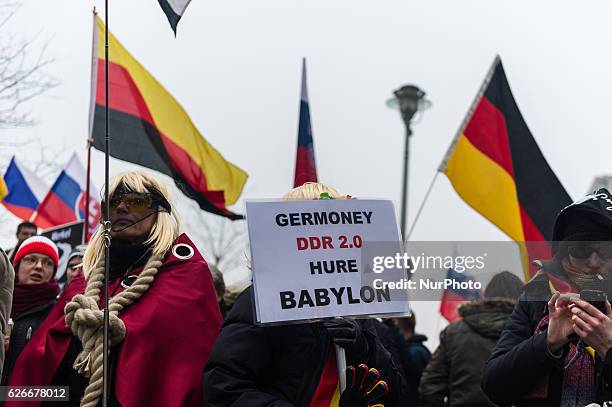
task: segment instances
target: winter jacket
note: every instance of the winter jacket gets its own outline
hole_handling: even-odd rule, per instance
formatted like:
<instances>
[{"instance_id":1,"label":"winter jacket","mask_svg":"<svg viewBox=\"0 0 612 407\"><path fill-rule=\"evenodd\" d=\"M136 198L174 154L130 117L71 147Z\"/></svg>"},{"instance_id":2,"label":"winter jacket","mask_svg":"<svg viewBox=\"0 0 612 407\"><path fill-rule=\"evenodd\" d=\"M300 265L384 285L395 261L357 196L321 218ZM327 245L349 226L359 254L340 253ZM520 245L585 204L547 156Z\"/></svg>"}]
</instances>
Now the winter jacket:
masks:
<instances>
[{"instance_id":1,"label":"winter jacket","mask_svg":"<svg viewBox=\"0 0 612 407\"><path fill-rule=\"evenodd\" d=\"M404 378L406 379L406 375L402 365L402 359L400 353L400 348L401 344L404 340L398 328L392 320L379 321L378 319L372 319L376 334L379 340L387 351L391 354L392 360Z\"/></svg>"},{"instance_id":2,"label":"winter jacket","mask_svg":"<svg viewBox=\"0 0 612 407\"><path fill-rule=\"evenodd\" d=\"M6 385L10 377L18 357L21 353L40 325L45 319L56 301L52 301L47 304L35 307L21 314L13 319L13 326L10 338L9 350L7 351L2 379L2 385Z\"/></svg>"},{"instance_id":3,"label":"winter jacket","mask_svg":"<svg viewBox=\"0 0 612 407\"><path fill-rule=\"evenodd\" d=\"M407 342L402 336L399 345L401 362L405 375L408 388L408 397L409 401L406 407L415 407L423 405L419 402L418 391L419 384L422 374L430 359L431 355L430 351L422 343L427 341L427 337L416 333L411 340Z\"/></svg>"},{"instance_id":4,"label":"winter jacket","mask_svg":"<svg viewBox=\"0 0 612 407\"><path fill-rule=\"evenodd\" d=\"M556 281L570 282L564 272L556 265L549 263L526 285L525 291L519 300L483 372L482 386L485 393L495 403L501 406L513 405L519 407L559 407L561 402L563 366L569 346L564 347L563 357L556 358L550 353L546 342L547 330L535 334L535 328L547 312L547 302L551 296L550 279L548 274L552 275ZM608 352L603 360L597 355L595 359L597 401L612 400L612 362L612 352ZM535 390L548 388L546 397L535 397Z\"/></svg>"},{"instance_id":5,"label":"winter jacket","mask_svg":"<svg viewBox=\"0 0 612 407\"><path fill-rule=\"evenodd\" d=\"M318 384L324 367L333 348L331 340L325 328L319 323L312 323L266 326L255 326L253 319L253 290L251 286L241 294L226 318L206 365L204 373L206 407L252 407L261 406L288 407L293 406L308 407ZM405 384L389 353L377 339L372 321L364 319L361 324L368 343L368 355L366 360L354 360L350 353L346 351L347 365L365 362L368 366L377 368L390 388L384 402L385 407L401 406L405 401Z\"/></svg>"},{"instance_id":6,"label":"winter jacket","mask_svg":"<svg viewBox=\"0 0 612 407\"><path fill-rule=\"evenodd\" d=\"M4 338L8 331L8 324L12 302L13 290L15 273L13 267L9 261L5 252L0 249L0 338L2 341L2 346L0 346L0 375L2 374L5 357L4 344L3 346Z\"/></svg>"},{"instance_id":7,"label":"winter jacket","mask_svg":"<svg viewBox=\"0 0 612 407\"><path fill-rule=\"evenodd\" d=\"M440 342L422 376L419 388L419 393L424 406L465 406L474 407L495 405L489 401L481 388L482 369L493 350L506 322L512 313L515 302L501 299L489 299L467 303L460 307L458 312L462 319L451 324L440 333ZM444 397L448 398L445 404Z\"/></svg>"}]
</instances>

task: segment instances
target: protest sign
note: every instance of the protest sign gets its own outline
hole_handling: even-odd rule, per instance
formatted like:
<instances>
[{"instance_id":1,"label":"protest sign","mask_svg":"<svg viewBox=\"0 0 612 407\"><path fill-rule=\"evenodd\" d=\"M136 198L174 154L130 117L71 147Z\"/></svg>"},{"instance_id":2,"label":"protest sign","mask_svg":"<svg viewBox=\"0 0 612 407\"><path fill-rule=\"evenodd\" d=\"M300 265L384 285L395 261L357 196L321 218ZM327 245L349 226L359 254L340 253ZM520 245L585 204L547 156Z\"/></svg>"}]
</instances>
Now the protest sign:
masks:
<instances>
[{"instance_id":1,"label":"protest sign","mask_svg":"<svg viewBox=\"0 0 612 407\"><path fill-rule=\"evenodd\" d=\"M408 306L405 293L386 289L376 289L372 286L371 269L362 264L362 248L367 241L396 242L399 248L400 240L392 201L347 199L343 200L282 201L251 201L246 204L251 253L257 323L267 323L309 320L337 316L365 316L406 313Z\"/></svg>"}]
</instances>

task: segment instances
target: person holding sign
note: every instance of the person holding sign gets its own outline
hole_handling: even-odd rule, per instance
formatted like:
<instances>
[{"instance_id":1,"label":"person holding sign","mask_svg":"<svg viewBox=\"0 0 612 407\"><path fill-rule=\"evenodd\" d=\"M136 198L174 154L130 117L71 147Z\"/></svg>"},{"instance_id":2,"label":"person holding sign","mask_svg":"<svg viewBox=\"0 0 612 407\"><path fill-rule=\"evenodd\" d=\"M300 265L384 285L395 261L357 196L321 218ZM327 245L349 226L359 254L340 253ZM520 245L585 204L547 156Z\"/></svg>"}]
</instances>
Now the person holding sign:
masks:
<instances>
[{"instance_id":1,"label":"person holding sign","mask_svg":"<svg viewBox=\"0 0 612 407\"><path fill-rule=\"evenodd\" d=\"M98 228L84 254L83 272L76 275L18 359L9 384L13 386L69 386L70 405L101 405L102 383L103 311L104 297L103 285L105 262L110 261L109 304L110 370L109 405L127 407L151 406L156 407L203 406L201 373L221 324L221 318L208 265L188 237L179 233L179 219L169 200L169 195L164 185L146 173L128 172L116 176L110 183L109 219L111 232L110 259L105 258L104 229ZM19 405L15 401L4 405Z\"/></svg>"},{"instance_id":2,"label":"person holding sign","mask_svg":"<svg viewBox=\"0 0 612 407\"><path fill-rule=\"evenodd\" d=\"M342 397L341 406L354 405L358 406L381 405L389 407L400 406L405 403L405 381L389 354L377 337L371 320L356 320L348 318L335 318L313 323L281 324L264 326L255 324L253 306L254 294L252 285L240 295L226 318L217 341L214 346L204 371L205 398L208 407L242 406L246 407L267 406L284 406L324 407L337 406ZM344 348L348 365L356 367L361 365L376 369L385 385L379 385L380 396L375 400L368 400L352 386L346 387L351 394L340 395L334 343ZM290 200L347 199L334 189L319 183L307 183L290 191L282 198Z\"/></svg>"}]
</instances>

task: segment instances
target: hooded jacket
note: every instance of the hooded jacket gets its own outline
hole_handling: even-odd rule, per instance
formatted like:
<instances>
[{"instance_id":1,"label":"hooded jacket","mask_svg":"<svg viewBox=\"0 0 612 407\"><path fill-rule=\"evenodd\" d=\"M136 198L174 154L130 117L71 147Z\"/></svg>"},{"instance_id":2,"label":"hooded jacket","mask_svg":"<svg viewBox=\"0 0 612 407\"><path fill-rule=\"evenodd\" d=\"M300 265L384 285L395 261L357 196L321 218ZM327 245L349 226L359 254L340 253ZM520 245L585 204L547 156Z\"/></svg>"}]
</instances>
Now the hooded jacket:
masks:
<instances>
[{"instance_id":1,"label":"hooded jacket","mask_svg":"<svg viewBox=\"0 0 612 407\"><path fill-rule=\"evenodd\" d=\"M553 288L561 292L578 292L560 265L559 259L565 256L562 242L571 241L599 241L612 240L612 195L603 188L563 209L556 219L553 235L555 241L552 245L554 260L545 264L526 286L525 291L514 309L509 321L485 367L482 384L484 391L493 402L503 406L514 405L520 407L560 407L563 388L563 368L569 345L564 346L563 357L554 357L547 348L547 329L535 333L537 325L548 312L547 303L551 296ZM595 355L595 402L612 400L612 352L608 352L606 356Z\"/></svg>"},{"instance_id":2,"label":"hooded jacket","mask_svg":"<svg viewBox=\"0 0 612 407\"><path fill-rule=\"evenodd\" d=\"M441 406L446 405L455 407L464 406L468 407L494 406L485 395L481 388L482 370L494 347L514 307L515 301L503 299L489 299L464 304L459 308L458 312L462 319L451 324L441 332L439 345L422 375L419 390L420 396L424 406ZM448 402L444 403L444 397L448 397Z\"/></svg>"}]
</instances>

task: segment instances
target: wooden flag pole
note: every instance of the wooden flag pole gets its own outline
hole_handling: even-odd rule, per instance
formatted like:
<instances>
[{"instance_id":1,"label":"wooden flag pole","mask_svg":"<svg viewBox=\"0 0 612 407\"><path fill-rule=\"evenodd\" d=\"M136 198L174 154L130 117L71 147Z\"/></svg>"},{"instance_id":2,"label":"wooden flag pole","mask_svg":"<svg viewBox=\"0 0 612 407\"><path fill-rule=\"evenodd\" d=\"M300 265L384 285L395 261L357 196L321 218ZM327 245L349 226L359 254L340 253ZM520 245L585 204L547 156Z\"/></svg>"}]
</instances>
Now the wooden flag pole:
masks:
<instances>
[{"instance_id":1,"label":"wooden flag pole","mask_svg":"<svg viewBox=\"0 0 612 407\"><path fill-rule=\"evenodd\" d=\"M84 217L85 221L82 243L88 243L89 234L90 198L90 187L91 165L91 143L92 139L88 136L87 143L87 155L86 188L85 211Z\"/></svg>"}]
</instances>

